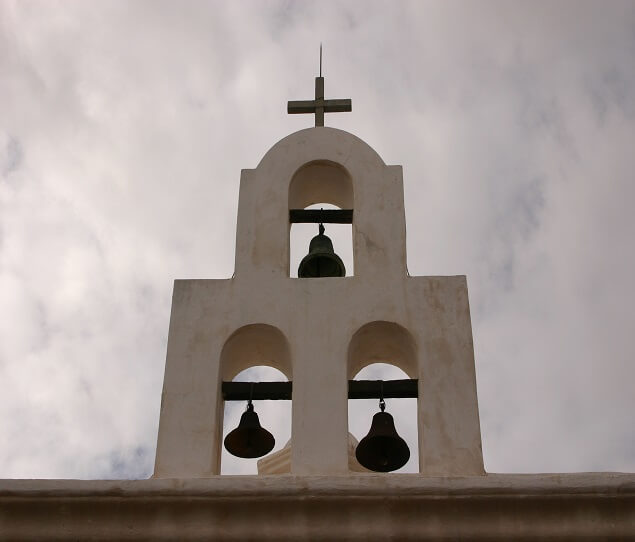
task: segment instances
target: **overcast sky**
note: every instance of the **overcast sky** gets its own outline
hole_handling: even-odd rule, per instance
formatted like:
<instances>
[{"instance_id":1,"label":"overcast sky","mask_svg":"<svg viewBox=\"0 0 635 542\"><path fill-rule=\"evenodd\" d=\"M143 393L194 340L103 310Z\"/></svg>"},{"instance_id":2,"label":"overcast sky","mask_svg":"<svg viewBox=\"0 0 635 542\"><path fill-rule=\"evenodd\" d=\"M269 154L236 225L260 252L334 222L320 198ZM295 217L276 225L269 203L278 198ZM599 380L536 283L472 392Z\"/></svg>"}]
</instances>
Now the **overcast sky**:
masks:
<instances>
[{"instance_id":1,"label":"overcast sky","mask_svg":"<svg viewBox=\"0 0 635 542\"><path fill-rule=\"evenodd\" d=\"M353 112L327 115L325 124L349 131L369 143L387 163L403 165L408 236L408 267L411 275L468 275L485 466L491 472L635 471L635 293L635 216L635 2L475 2L293 2L0 1L0 477L106 478L150 476L153 466L173 279L178 278L227 278L232 275L240 168L254 168L271 145L290 133L312 125L312 116L286 114L287 99L312 99L320 40L323 44L326 98L353 98ZM263 423L275 431L281 446L288 433L288 416L259 407ZM408 421L408 405L388 403L400 430L413 443L414 424ZM255 465L225 462L225 472L251 472ZM366 407L357 437L363 437L375 406ZM230 413L234 424L242 405Z\"/></svg>"}]
</instances>

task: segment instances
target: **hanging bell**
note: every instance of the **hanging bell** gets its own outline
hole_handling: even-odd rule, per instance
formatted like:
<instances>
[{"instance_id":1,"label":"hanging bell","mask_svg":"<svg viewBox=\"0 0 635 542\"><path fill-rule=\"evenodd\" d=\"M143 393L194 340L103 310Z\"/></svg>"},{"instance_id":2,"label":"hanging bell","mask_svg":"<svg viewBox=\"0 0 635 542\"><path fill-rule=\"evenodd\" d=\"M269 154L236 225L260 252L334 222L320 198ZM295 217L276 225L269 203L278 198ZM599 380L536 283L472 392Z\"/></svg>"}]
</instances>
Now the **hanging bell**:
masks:
<instances>
[{"instance_id":1,"label":"hanging bell","mask_svg":"<svg viewBox=\"0 0 635 542\"><path fill-rule=\"evenodd\" d=\"M250 400L246 411L242 414L239 426L228 434L224 440L224 445L228 452L235 456L242 458L256 458L264 456L272 450L275 444L275 439L272 434L261 426L257 415Z\"/></svg>"},{"instance_id":2,"label":"hanging bell","mask_svg":"<svg viewBox=\"0 0 635 542\"><path fill-rule=\"evenodd\" d=\"M298 277L303 278L332 277L341 277L345 276L346 272L344 264L339 256L334 253L333 245L331 240L328 236L324 235L324 227L321 223L319 226L319 234L310 241L309 254L304 257L301 262L298 269Z\"/></svg>"},{"instance_id":3,"label":"hanging bell","mask_svg":"<svg viewBox=\"0 0 635 542\"><path fill-rule=\"evenodd\" d=\"M369 433L361 440L356 449L356 458L361 465L370 470L378 472L390 472L398 469L405 465L409 459L411 453L406 443L396 432L393 416L384 411L385 403L381 398L380 403L381 412L374 414Z\"/></svg>"}]
</instances>

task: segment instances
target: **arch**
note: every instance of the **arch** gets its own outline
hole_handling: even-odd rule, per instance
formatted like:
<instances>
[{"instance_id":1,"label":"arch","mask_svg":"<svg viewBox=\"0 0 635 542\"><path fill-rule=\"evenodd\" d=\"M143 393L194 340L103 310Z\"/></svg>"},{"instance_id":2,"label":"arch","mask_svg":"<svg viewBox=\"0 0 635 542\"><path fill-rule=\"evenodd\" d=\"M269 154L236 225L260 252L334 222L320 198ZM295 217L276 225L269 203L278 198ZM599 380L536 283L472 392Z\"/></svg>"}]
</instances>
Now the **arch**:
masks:
<instances>
[{"instance_id":1,"label":"arch","mask_svg":"<svg viewBox=\"0 0 635 542\"><path fill-rule=\"evenodd\" d=\"M354 195L352 178L348 170L338 163L326 160L317 160L306 163L295 171L289 185L289 209L301 209L316 203L326 202L331 203L343 209L353 209Z\"/></svg>"},{"instance_id":2,"label":"arch","mask_svg":"<svg viewBox=\"0 0 635 542\"><path fill-rule=\"evenodd\" d=\"M313 126L290 134L277 142L266 152L258 164L257 169L270 169L281 163L286 165L296 161L300 165L316 158L339 162L340 158L345 158L348 165L352 156L358 156L366 167L370 169L385 167L385 163L381 157L368 143L351 133L332 127L323 127L316 130Z\"/></svg>"},{"instance_id":3,"label":"arch","mask_svg":"<svg viewBox=\"0 0 635 542\"><path fill-rule=\"evenodd\" d=\"M382 361L383 362L373 362L365 365L351 378L354 380L401 379L409 378L411 377L395 364Z\"/></svg>"},{"instance_id":4,"label":"arch","mask_svg":"<svg viewBox=\"0 0 635 542\"><path fill-rule=\"evenodd\" d=\"M407 329L396 323L385 321L374 321L361 326L353 335L349 344L347 372L350 380L366 366L375 363L382 362L397 366L411 378L417 378L417 347L415 339Z\"/></svg>"},{"instance_id":5,"label":"arch","mask_svg":"<svg viewBox=\"0 0 635 542\"><path fill-rule=\"evenodd\" d=\"M254 475L259 474L259 464L262 459L269 458L279 453L286 443L290 442L292 407L291 401L255 401L255 408L262 426L273 434L275 439L275 445L273 450L262 458L258 459L246 460L232 456L222 444L220 448L221 460L220 475ZM248 368L234 376L233 381L280 381L285 379L286 375L279 370L270 366L255 365ZM238 427L241 417L245 410L245 402L225 402L221 443L229 432Z\"/></svg>"},{"instance_id":6,"label":"arch","mask_svg":"<svg viewBox=\"0 0 635 542\"><path fill-rule=\"evenodd\" d=\"M222 380L230 381L240 372L251 367L260 365L269 366L279 370L286 376L288 380L292 380L292 366L289 343L286 337L278 328L267 324L258 323L243 326L232 333L223 346L220 358L220 369Z\"/></svg>"},{"instance_id":7,"label":"arch","mask_svg":"<svg viewBox=\"0 0 635 542\"><path fill-rule=\"evenodd\" d=\"M386 402L386 411L393 416L396 429L398 433L406 442L410 450L410 457L407 463L395 472L419 472L418 411L418 400L414 398L388 398ZM348 428L349 434L360 440L367 434L371 425L372 415L378 411L378 399L349 400L348 405ZM354 377L355 380L378 380L403 379L409 377L402 368L393 363L379 362L374 362L365 365ZM355 461L362 471L367 470Z\"/></svg>"}]
</instances>

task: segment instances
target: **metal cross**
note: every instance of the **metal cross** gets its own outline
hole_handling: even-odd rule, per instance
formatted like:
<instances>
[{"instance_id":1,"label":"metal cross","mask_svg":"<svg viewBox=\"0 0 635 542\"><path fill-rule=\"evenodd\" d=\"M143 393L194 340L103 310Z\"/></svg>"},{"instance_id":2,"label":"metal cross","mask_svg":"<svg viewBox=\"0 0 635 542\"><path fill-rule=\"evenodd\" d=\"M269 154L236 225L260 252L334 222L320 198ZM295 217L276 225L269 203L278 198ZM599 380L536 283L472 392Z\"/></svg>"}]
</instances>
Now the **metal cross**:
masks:
<instances>
[{"instance_id":1,"label":"metal cross","mask_svg":"<svg viewBox=\"0 0 635 542\"><path fill-rule=\"evenodd\" d=\"M315 99L302 101L288 101L288 114L315 113L315 126L324 126L324 113L337 112L348 112L352 111L352 99L338 99L324 100L324 77L315 77Z\"/></svg>"},{"instance_id":2,"label":"metal cross","mask_svg":"<svg viewBox=\"0 0 635 542\"><path fill-rule=\"evenodd\" d=\"M315 78L315 99L302 101L288 101L288 114L315 113L315 126L324 127L324 113L337 112L348 112L352 111L352 99L340 99L324 100L324 79L321 73L322 64L321 45L320 47L320 76Z\"/></svg>"}]
</instances>

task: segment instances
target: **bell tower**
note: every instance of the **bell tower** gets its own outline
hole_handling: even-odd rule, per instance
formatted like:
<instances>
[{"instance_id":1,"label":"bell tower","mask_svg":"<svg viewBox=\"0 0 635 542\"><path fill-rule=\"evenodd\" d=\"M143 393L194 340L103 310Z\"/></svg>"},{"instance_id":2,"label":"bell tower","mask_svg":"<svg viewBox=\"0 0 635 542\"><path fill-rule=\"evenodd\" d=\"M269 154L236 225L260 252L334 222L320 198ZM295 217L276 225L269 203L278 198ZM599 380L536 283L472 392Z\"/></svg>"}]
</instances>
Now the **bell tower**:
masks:
<instances>
[{"instance_id":1,"label":"bell tower","mask_svg":"<svg viewBox=\"0 0 635 542\"><path fill-rule=\"evenodd\" d=\"M154 478L201 478L220 474L224 400L272 397L292 400L291 473L297 475L349 475L347 404L349 398L417 396L419 472L424 475L484 475L466 276L411 277L406 268L406 237L402 166L387 165L369 145L346 131L324 127L324 113L352 110L351 100L324 100L324 78L316 77L316 100L288 103L288 113L315 113L315 126L286 136L267 152L255 169L241 171L237 227L235 273L233 278L221 280L176 280L174 286ZM297 278L290 277L289 226L296 221L321 224ZM332 249L321 225L336 222L352 224L355 276L346 276L344 266ZM411 379L374 384L350 381L364 366L386 361L401 368ZM270 365L282 371L290 381L276 385L231 383L232 378L242 370L255 365ZM310 204L330 202L340 210L306 210Z\"/></svg>"}]
</instances>

